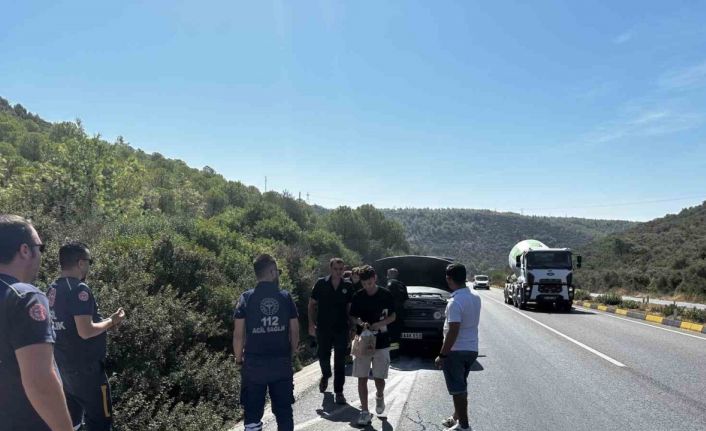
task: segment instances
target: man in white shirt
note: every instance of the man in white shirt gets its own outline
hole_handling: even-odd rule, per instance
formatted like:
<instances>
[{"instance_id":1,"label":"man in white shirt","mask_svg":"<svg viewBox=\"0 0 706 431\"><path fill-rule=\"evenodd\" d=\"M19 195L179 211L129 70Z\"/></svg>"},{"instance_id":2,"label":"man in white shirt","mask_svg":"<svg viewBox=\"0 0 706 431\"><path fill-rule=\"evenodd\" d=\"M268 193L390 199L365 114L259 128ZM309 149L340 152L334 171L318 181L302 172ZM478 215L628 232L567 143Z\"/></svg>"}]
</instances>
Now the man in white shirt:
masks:
<instances>
[{"instance_id":1,"label":"man in white shirt","mask_svg":"<svg viewBox=\"0 0 706 431\"><path fill-rule=\"evenodd\" d=\"M481 306L481 300L479 296L466 286L466 269L464 265L456 263L446 267L446 281L453 293L447 305L444 329L444 342L440 353L435 362L437 367L443 370L448 391L452 396L455 410L453 415L442 423L453 430L471 431L468 416L467 387L467 380L471 367L478 355L478 328Z\"/></svg>"}]
</instances>

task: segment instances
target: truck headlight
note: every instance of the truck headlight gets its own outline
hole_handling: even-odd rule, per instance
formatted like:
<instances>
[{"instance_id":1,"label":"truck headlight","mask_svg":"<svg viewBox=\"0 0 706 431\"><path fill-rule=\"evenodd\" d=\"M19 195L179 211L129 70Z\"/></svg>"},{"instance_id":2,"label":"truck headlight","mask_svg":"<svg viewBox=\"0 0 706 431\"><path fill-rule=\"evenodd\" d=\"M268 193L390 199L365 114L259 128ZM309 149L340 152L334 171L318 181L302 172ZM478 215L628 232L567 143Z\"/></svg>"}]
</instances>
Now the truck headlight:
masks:
<instances>
[{"instance_id":1,"label":"truck headlight","mask_svg":"<svg viewBox=\"0 0 706 431\"><path fill-rule=\"evenodd\" d=\"M443 318L443 313L440 311L435 311L433 315L434 319L439 320L442 318Z\"/></svg>"}]
</instances>

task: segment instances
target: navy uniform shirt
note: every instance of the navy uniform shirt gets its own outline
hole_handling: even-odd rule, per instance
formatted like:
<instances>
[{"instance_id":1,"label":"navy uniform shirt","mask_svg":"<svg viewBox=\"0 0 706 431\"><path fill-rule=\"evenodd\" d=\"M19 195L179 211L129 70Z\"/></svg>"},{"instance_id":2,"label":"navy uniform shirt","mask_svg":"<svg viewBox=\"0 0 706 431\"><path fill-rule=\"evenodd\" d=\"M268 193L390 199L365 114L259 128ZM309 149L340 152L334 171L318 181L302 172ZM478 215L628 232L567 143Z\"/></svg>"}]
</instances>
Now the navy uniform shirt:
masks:
<instances>
[{"instance_id":1,"label":"navy uniform shirt","mask_svg":"<svg viewBox=\"0 0 706 431\"><path fill-rule=\"evenodd\" d=\"M335 290L332 284L330 276L318 279L313 288L311 294L311 298L317 301L318 308L316 325L320 331L347 331L349 326L348 312L347 308L353 297L354 289L352 282L342 279L339 285Z\"/></svg>"},{"instance_id":2,"label":"navy uniform shirt","mask_svg":"<svg viewBox=\"0 0 706 431\"><path fill-rule=\"evenodd\" d=\"M22 386L19 366L14 352L21 348L36 344L53 343L55 338L52 328L48 301L46 296L34 286L20 282L15 278L5 274L0 274L0 430L49 430L31 405Z\"/></svg>"},{"instance_id":3,"label":"navy uniform shirt","mask_svg":"<svg viewBox=\"0 0 706 431\"><path fill-rule=\"evenodd\" d=\"M248 290L241 295L234 312L234 319L245 319L246 338L245 343L245 358L259 357L282 358L291 356L291 345L289 336L290 320L299 317L294 301L288 291L280 290L278 284L267 282L260 282L255 289Z\"/></svg>"},{"instance_id":4,"label":"navy uniform shirt","mask_svg":"<svg viewBox=\"0 0 706 431\"><path fill-rule=\"evenodd\" d=\"M86 284L75 278L63 277L56 280L50 287L47 293L51 310L54 329L56 333L55 358L61 370L80 370L103 360L106 355L106 342L107 336L106 332L85 340L80 337L77 330L74 316L90 315L94 324L103 320L100 314L94 297L91 290Z\"/></svg>"}]
</instances>

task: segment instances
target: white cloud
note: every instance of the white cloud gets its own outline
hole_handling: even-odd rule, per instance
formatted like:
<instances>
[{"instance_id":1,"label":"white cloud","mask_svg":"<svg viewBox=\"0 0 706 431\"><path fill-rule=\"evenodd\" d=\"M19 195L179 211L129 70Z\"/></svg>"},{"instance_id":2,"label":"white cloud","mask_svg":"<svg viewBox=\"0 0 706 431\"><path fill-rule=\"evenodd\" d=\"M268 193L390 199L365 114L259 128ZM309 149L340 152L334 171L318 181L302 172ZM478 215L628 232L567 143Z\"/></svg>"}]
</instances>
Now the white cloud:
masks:
<instances>
[{"instance_id":1,"label":"white cloud","mask_svg":"<svg viewBox=\"0 0 706 431\"><path fill-rule=\"evenodd\" d=\"M629 30L624 32L617 36L613 39L613 43L618 44L618 45L623 44L629 41L633 38L633 34L634 35L632 30Z\"/></svg>"},{"instance_id":2,"label":"white cloud","mask_svg":"<svg viewBox=\"0 0 706 431\"><path fill-rule=\"evenodd\" d=\"M643 111L613 122L598 126L588 137L588 141L594 143L605 143L631 137L654 137L694 129L706 123L706 115L698 113L686 112L675 112L667 110L643 110Z\"/></svg>"},{"instance_id":3,"label":"white cloud","mask_svg":"<svg viewBox=\"0 0 706 431\"><path fill-rule=\"evenodd\" d=\"M700 64L677 70L670 71L662 76L659 80L660 86L672 89L680 89L697 87L706 85L706 60Z\"/></svg>"}]
</instances>

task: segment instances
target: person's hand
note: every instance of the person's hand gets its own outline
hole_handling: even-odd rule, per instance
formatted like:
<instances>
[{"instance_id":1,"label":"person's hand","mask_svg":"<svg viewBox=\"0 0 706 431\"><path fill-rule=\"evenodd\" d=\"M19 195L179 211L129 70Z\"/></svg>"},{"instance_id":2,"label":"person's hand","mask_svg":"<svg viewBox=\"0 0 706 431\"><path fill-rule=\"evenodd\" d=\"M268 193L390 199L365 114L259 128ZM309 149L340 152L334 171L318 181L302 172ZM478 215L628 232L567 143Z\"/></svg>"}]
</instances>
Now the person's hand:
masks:
<instances>
[{"instance_id":1,"label":"person's hand","mask_svg":"<svg viewBox=\"0 0 706 431\"><path fill-rule=\"evenodd\" d=\"M236 365L241 366L243 365L244 361L242 357L238 358L236 355L235 360Z\"/></svg>"},{"instance_id":2,"label":"person's hand","mask_svg":"<svg viewBox=\"0 0 706 431\"><path fill-rule=\"evenodd\" d=\"M110 316L110 318L113 324L113 327L116 327L120 325L124 320L126 316L124 309L121 306L117 311Z\"/></svg>"},{"instance_id":3,"label":"person's hand","mask_svg":"<svg viewBox=\"0 0 706 431\"><path fill-rule=\"evenodd\" d=\"M363 330L369 329L367 330L371 329L371 325L369 323L365 322L364 321L362 325L361 325Z\"/></svg>"},{"instance_id":4,"label":"person's hand","mask_svg":"<svg viewBox=\"0 0 706 431\"><path fill-rule=\"evenodd\" d=\"M315 337L316 335L316 327L314 324L310 324L308 328L308 332L310 336Z\"/></svg>"},{"instance_id":5,"label":"person's hand","mask_svg":"<svg viewBox=\"0 0 706 431\"><path fill-rule=\"evenodd\" d=\"M442 358L439 356L437 356L435 360L435 365L437 369L442 369L443 367L444 362L444 358Z\"/></svg>"}]
</instances>

